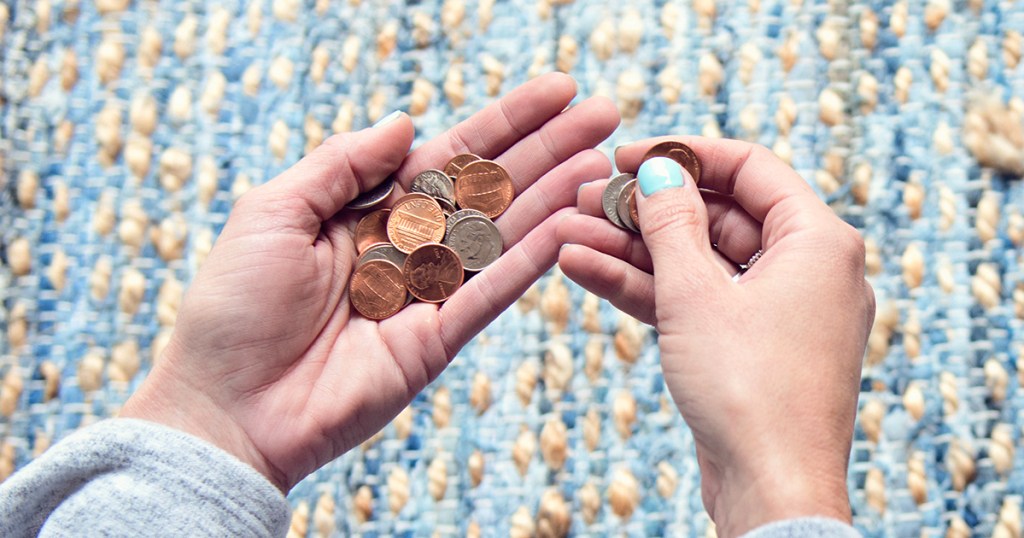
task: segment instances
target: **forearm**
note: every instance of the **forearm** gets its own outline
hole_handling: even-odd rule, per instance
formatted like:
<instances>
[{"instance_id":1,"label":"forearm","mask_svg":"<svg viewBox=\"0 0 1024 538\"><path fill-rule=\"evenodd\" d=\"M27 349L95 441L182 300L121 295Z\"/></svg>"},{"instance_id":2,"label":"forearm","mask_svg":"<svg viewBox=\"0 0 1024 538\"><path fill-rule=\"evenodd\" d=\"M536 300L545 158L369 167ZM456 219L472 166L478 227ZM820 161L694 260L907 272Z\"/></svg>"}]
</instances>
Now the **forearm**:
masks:
<instances>
[{"instance_id":1,"label":"forearm","mask_svg":"<svg viewBox=\"0 0 1024 538\"><path fill-rule=\"evenodd\" d=\"M280 491L252 468L206 442L178 431L145 421L112 418L92 426L65 439L0 485L0 536L75 535L87 530L92 534L117 535L147 535L158 529L161 535L284 536L288 522L288 506Z\"/></svg>"}]
</instances>

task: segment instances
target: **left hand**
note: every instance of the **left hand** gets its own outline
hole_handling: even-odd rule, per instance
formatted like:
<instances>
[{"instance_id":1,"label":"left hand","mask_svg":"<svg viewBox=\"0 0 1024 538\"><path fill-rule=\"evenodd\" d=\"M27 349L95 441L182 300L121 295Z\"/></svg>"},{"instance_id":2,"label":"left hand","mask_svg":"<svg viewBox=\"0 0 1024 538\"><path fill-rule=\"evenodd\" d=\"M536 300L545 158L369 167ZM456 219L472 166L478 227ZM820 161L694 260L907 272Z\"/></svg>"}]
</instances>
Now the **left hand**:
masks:
<instances>
[{"instance_id":1,"label":"left hand","mask_svg":"<svg viewBox=\"0 0 1024 538\"><path fill-rule=\"evenodd\" d=\"M560 210L574 204L579 183L609 175L610 163L593 148L613 131L619 120L613 104L597 97L563 111L575 95L575 82L563 74L549 74L531 81L408 155L414 126L405 114L380 127L334 136L286 172L239 199L212 252L187 291L170 344L142 386L125 405L121 415L163 423L205 439L252 465L285 493L302 478L379 431L448 365L460 348L508 306L556 262L559 246L554 234ZM394 316L379 322L361 317L350 308L347 284L357 256L352 233L361 213L343 209L347 203L394 172L398 182L392 201L404 193L419 170L442 167L454 155L469 152L497 161L509 171L519 196L497 222L506 251L496 262L470 280L443 305L413 303Z\"/></svg>"}]
</instances>

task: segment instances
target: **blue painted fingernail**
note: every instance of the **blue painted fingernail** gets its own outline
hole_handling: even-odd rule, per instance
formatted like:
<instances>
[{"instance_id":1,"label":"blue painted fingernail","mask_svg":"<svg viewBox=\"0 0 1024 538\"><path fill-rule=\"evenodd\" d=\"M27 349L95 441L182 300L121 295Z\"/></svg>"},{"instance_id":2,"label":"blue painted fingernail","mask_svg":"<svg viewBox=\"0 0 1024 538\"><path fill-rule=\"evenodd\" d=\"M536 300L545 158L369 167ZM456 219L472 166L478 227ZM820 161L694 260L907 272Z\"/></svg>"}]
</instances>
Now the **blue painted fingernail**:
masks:
<instances>
[{"instance_id":1,"label":"blue painted fingernail","mask_svg":"<svg viewBox=\"0 0 1024 538\"><path fill-rule=\"evenodd\" d=\"M402 115L402 111L396 110L391 113L377 121L371 128L376 128L381 127L390 123L396 120Z\"/></svg>"},{"instance_id":2,"label":"blue painted fingernail","mask_svg":"<svg viewBox=\"0 0 1024 538\"><path fill-rule=\"evenodd\" d=\"M638 183L643 195L649 196L665 188L681 187L685 185L683 169L676 161L666 157L654 157L644 162L640 167L637 174Z\"/></svg>"}]
</instances>

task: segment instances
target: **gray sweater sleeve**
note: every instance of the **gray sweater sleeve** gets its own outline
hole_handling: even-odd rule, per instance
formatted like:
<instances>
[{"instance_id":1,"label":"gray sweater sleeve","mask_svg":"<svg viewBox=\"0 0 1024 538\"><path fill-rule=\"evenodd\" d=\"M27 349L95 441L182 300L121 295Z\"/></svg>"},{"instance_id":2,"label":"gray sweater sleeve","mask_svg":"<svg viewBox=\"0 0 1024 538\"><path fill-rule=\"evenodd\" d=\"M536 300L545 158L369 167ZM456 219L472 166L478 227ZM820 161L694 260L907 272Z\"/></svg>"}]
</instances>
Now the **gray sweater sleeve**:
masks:
<instances>
[{"instance_id":1,"label":"gray sweater sleeve","mask_svg":"<svg viewBox=\"0 0 1024 538\"><path fill-rule=\"evenodd\" d=\"M289 507L282 493L255 470L216 447L188 434L152 423L130 419L108 419L75 433L53 447L0 485L0 536L73 535L137 536L158 534L164 536L285 536L289 521Z\"/></svg>"},{"instance_id":2,"label":"gray sweater sleeve","mask_svg":"<svg viewBox=\"0 0 1024 538\"><path fill-rule=\"evenodd\" d=\"M774 522L757 528L745 534L740 538L800 538L809 537L832 538L860 538L861 536L853 527L837 520L820 517L806 517Z\"/></svg>"}]
</instances>

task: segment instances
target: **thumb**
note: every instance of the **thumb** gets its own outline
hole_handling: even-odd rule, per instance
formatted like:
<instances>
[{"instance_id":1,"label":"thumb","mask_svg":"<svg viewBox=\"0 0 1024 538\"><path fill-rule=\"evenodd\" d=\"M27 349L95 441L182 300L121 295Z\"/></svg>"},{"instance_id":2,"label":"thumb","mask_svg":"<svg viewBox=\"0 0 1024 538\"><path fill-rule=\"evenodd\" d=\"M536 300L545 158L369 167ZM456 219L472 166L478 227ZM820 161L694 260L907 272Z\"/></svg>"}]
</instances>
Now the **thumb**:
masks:
<instances>
[{"instance_id":1,"label":"thumb","mask_svg":"<svg viewBox=\"0 0 1024 538\"><path fill-rule=\"evenodd\" d=\"M414 136L414 129L410 118L404 113L396 111L369 128L360 131L333 135L292 167L271 181L267 183L268 193L285 199L302 201L298 206L299 210L316 219L316 225L330 218L361 193L367 191L380 183L399 167L410 149Z\"/></svg>"},{"instance_id":2,"label":"thumb","mask_svg":"<svg viewBox=\"0 0 1024 538\"><path fill-rule=\"evenodd\" d=\"M637 173L637 203L641 232L652 259L657 294L676 302L690 303L701 300L727 280L715 258L710 242L707 208L692 177L675 161L666 157L656 157L643 162Z\"/></svg>"}]
</instances>

